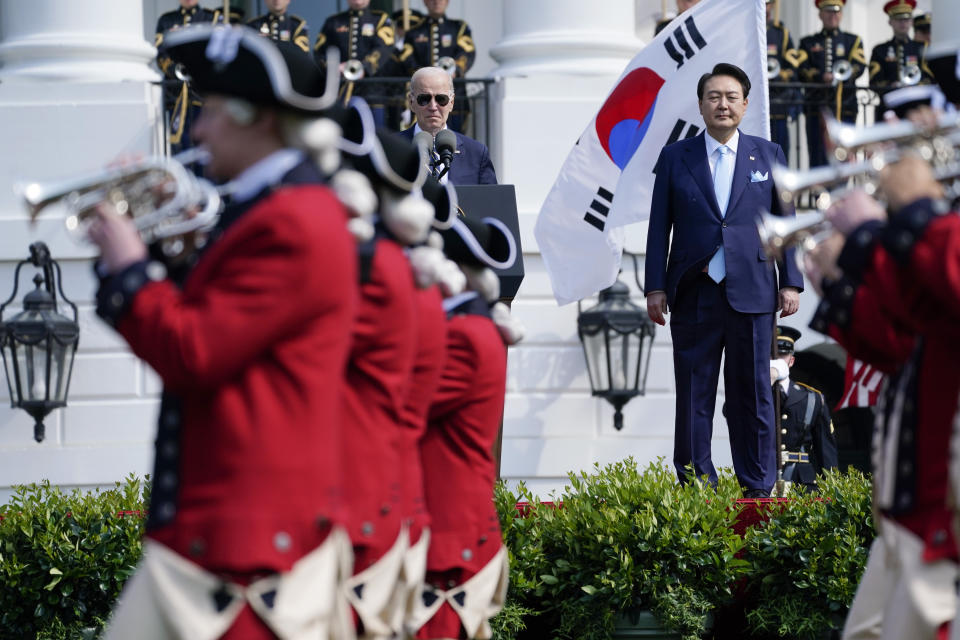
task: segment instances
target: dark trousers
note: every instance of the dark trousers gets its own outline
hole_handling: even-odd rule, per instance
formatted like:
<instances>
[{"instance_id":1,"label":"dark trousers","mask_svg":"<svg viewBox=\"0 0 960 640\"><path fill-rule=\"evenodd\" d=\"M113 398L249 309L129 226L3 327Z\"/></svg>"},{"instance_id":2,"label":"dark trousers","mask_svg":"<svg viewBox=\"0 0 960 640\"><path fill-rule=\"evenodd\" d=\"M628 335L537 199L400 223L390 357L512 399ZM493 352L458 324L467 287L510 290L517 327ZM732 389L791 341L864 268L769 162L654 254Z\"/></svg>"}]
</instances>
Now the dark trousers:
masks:
<instances>
[{"instance_id":1,"label":"dark trousers","mask_svg":"<svg viewBox=\"0 0 960 640\"><path fill-rule=\"evenodd\" d=\"M828 163L826 154L825 133L825 126L821 116L817 113L809 112L805 114L807 143L810 167L822 166ZM856 123L856 111L852 114L843 114L841 121L847 123Z\"/></svg>"},{"instance_id":2,"label":"dark trousers","mask_svg":"<svg viewBox=\"0 0 960 640\"><path fill-rule=\"evenodd\" d=\"M685 467L692 462L696 476L707 476L712 484L717 482L717 474L711 458L711 446L717 389L721 364L721 356L725 356L723 365L726 403L726 413L734 470L741 485L746 489L771 490L776 478L773 400L769 375L773 314L746 314L734 310L727 301L724 283L718 284L703 273L681 287L671 314L670 324L673 343L675 376L677 392L676 407L674 462L681 481L686 480Z\"/></svg>"}]
</instances>

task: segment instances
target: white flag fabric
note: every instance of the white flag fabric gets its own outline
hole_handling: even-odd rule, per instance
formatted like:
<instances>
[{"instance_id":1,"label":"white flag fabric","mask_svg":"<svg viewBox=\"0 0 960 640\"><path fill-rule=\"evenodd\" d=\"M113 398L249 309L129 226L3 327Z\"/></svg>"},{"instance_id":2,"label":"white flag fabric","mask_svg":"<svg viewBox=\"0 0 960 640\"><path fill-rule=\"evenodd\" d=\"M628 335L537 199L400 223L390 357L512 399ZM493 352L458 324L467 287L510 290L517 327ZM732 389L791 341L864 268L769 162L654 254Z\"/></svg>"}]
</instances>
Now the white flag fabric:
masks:
<instances>
[{"instance_id":1,"label":"white flag fabric","mask_svg":"<svg viewBox=\"0 0 960 640\"><path fill-rule=\"evenodd\" d=\"M648 219L657 159L663 146L700 133L703 127L696 95L697 80L721 61L741 67L751 80L750 102L740 127L746 133L769 138L769 111L766 78L766 17L764 0L704 0L676 18L630 62L598 112L568 156L538 215L534 231L558 304L564 305L591 295L615 282L619 270L623 239L623 225Z\"/></svg>"}]
</instances>

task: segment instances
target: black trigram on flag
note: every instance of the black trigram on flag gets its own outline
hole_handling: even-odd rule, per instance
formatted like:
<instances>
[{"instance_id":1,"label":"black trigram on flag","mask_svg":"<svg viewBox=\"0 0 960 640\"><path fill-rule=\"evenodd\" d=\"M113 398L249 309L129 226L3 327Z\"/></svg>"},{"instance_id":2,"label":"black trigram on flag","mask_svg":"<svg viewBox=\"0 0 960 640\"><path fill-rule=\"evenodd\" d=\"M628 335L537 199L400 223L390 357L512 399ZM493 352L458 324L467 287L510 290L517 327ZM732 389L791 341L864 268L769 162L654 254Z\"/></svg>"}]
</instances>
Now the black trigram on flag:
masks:
<instances>
[{"instance_id":1,"label":"black trigram on flag","mask_svg":"<svg viewBox=\"0 0 960 640\"><path fill-rule=\"evenodd\" d=\"M687 127L684 138L690 138L695 136L699 133L700 128L690 122L688 127L688 123L682 119L679 119L674 126L668 139L665 145L673 144L679 140L683 131L684 127Z\"/></svg>"},{"instance_id":2,"label":"black trigram on flag","mask_svg":"<svg viewBox=\"0 0 960 640\"><path fill-rule=\"evenodd\" d=\"M686 60L690 59L697 53L691 44L696 46L698 51L703 49L708 45L697 28L693 17L687 17L682 24L676 27L664 42L664 46L668 54L677 64L678 70Z\"/></svg>"},{"instance_id":3,"label":"black trigram on flag","mask_svg":"<svg viewBox=\"0 0 960 640\"><path fill-rule=\"evenodd\" d=\"M606 220L612 203L613 193L602 187L598 187L597 193L584 217L585 221L600 231L604 231Z\"/></svg>"}]
</instances>

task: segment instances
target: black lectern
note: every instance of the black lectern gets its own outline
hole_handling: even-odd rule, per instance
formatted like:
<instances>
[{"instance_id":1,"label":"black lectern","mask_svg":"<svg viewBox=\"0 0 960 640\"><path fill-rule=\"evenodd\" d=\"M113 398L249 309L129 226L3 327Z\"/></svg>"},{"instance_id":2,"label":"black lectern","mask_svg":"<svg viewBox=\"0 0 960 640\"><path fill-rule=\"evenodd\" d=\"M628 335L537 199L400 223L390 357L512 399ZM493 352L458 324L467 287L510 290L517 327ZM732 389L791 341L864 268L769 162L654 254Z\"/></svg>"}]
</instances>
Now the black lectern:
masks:
<instances>
[{"instance_id":1,"label":"black lectern","mask_svg":"<svg viewBox=\"0 0 960 640\"><path fill-rule=\"evenodd\" d=\"M515 189L514 185L499 184L497 185L457 185L456 190L461 212L465 217L477 220L487 217L493 217L504 223L514 235L517 245L517 259L513 266L508 269L499 269L495 270L500 279L501 289L501 300L511 302L515 296L524 276L523 256L520 238Z\"/></svg>"}]
</instances>

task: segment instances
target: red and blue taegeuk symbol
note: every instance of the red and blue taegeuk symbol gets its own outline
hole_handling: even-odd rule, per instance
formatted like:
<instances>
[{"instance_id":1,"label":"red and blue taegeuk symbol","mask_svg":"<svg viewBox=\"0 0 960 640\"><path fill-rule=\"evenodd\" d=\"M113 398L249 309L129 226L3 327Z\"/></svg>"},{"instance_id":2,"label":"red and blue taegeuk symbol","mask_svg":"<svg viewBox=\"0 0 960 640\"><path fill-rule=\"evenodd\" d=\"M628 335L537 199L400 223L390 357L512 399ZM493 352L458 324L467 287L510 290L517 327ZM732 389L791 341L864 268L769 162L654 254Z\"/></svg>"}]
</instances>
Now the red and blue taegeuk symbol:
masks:
<instances>
[{"instance_id":1,"label":"red and blue taegeuk symbol","mask_svg":"<svg viewBox=\"0 0 960 640\"><path fill-rule=\"evenodd\" d=\"M665 80L649 68L643 67L629 72L612 92L599 111L595 124L600 143L612 161L623 170L640 145L650 125L659 91Z\"/></svg>"}]
</instances>

